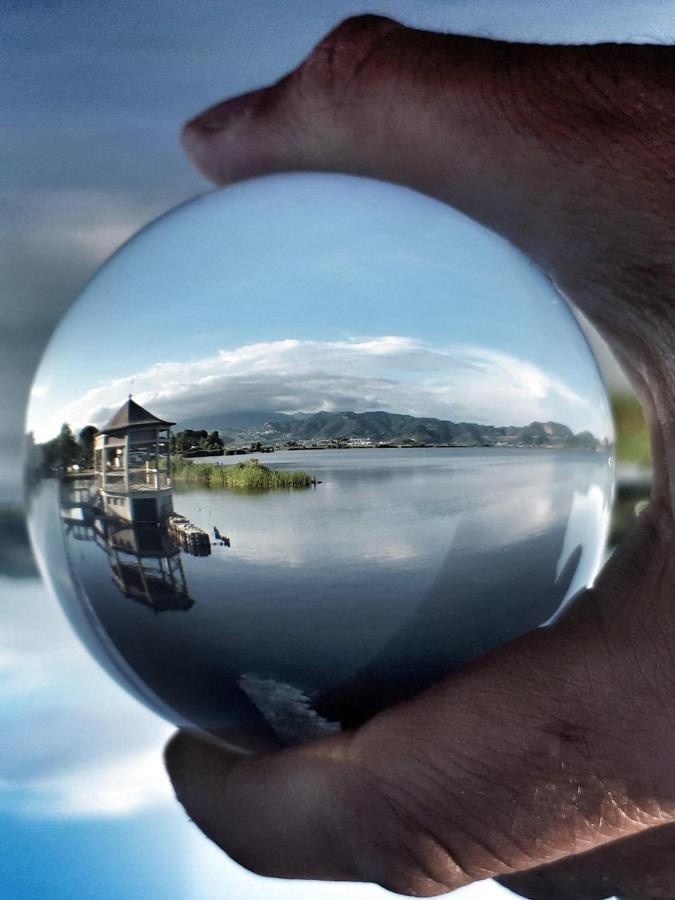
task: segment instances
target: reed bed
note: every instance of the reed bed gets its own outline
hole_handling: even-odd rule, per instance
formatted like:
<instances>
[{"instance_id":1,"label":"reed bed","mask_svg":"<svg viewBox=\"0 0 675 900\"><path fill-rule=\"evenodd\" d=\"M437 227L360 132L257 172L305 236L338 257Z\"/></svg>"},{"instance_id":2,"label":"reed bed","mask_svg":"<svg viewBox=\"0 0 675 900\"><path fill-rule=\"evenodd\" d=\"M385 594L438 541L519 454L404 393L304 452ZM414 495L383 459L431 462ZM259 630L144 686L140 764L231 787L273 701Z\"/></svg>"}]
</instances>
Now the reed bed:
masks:
<instances>
[{"instance_id":1,"label":"reed bed","mask_svg":"<svg viewBox=\"0 0 675 900\"><path fill-rule=\"evenodd\" d=\"M275 470L262 464L255 458L230 465L214 463L195 463L192 459L172 458L172 473L175 480L201 484L210 487L231 489L249 492L260 492L274 489L307 488L316 483L309 473L302 471L293 471Z\"/></svg>"}]
</instances>

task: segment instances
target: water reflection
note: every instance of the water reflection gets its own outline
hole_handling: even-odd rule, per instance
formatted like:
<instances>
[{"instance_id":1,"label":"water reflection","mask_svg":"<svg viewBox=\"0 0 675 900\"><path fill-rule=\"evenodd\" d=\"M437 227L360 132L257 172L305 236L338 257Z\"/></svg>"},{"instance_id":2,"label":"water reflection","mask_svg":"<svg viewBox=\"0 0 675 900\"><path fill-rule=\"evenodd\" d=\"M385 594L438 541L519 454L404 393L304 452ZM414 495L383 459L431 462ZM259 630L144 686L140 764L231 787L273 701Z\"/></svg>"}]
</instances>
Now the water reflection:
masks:
<instances>
[{"instance_id":1,"label":"water reflection","mask_svg":"<svg viewBox=\"0 0 675 900\"><path fill-rule=\"evenodd\" d=\"M60 498L61 518L67 541L88 541L94 543L106 553L113 583L124 596L159 612L170 610L188 610L195 604L189 593L181 557L181 544L171 536L168 525L172 511L172 499L170 490L144 491L144 506L128 492L118 491L114 494L100 489L93 478L83 479L78 477L62 481ZM148 513L149 503L155 509L153 520ZM157 512L160 508L164 510L162 516ZM140 511L141 521L136 520Z\"/></svg>"},{"instance_id":2,"label":"water reflection","mask_svg":"<svg viewBox=\"0 0 675 900\"><path fill-rule=\"evenodd\" d=\"M33 495L33 521L43 525L37 545L51 547L49 568L60 581L59 592L69 615L90 649L147 703L176 722L197 724L234 741L262 747L309 738L360 722L395 699L422 688L479 653L547 621L575 587L592 579L606 527L612 470L606 455L592 452L429 448L423 451L388 449L275 452L274 467L306 468L320 483L313 489L252 494L171 483L170 469L163 487L136 483L130 491L104 485L100 472L44 480ZM208 543L208 557L185 538L188 528ZM63 560L59 563L53 522L60 522ZM227 539L214 521L227 526Z\"/></svg>"}]
</instances>

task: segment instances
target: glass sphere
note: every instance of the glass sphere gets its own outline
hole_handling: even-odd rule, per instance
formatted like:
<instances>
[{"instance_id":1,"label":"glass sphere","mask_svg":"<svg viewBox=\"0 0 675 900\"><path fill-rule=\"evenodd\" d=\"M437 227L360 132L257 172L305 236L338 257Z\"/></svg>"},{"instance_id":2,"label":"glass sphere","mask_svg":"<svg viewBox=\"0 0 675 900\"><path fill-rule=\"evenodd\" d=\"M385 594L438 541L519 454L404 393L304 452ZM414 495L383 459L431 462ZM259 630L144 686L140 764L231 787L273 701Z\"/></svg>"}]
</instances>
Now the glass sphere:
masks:
<instances>
[{"instance_id":1,"label":"glass sphere","mask_svg":"<svg viewBox=\"0 0 675 900\"><path fill-rule=\"evenodd\" d=\"M613 482L612 425L606 394L593 357L570 310L539 269L503 239L435 200L392 185L349 176L296 174L255 179L199 198L159 219L128 242L94 277L56 331L37 373L28 414L27 482L31 536L41 570L79 635L99 662L137 697L173 722L209 730L236 747L255 748L303 741L358 724L388 705L419 691L476 656L550 620L569 597L591 582L603 557Z\"/></svg>"}]
</instances>

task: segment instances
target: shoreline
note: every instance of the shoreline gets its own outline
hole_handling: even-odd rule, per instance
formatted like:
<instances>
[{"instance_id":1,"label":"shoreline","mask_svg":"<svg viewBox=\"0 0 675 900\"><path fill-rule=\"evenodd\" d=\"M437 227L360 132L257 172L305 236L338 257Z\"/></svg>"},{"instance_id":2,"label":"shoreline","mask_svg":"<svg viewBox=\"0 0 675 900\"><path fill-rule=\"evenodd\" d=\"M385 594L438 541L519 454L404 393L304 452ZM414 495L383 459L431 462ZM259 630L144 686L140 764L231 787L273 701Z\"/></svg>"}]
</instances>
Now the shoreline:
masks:
<instances>
[{"instance_id":1,"label":"shoreline","mask_svg":"<svg viewBox=\"0 0 675 900\"><path fill-rule=\"evenodd\" d=\"M220 453L214 453L206 451L193 453L181 454L180 458L186 460L194 460L241 456L254 456L258 454L269 454L290 452L317 451L379 450L417 450L440 449L473 450L493 450L498 451L509 450L559 451L585 452L585 453L613 455L607 448L598 448L578 447L561 444L531 445L521 444L475 445L449 444L422 444L412 445L387 443L375 445L370 444L339 446L316 445L282 446L259 449L226 448Z\"/></svg>"}]
</instances>

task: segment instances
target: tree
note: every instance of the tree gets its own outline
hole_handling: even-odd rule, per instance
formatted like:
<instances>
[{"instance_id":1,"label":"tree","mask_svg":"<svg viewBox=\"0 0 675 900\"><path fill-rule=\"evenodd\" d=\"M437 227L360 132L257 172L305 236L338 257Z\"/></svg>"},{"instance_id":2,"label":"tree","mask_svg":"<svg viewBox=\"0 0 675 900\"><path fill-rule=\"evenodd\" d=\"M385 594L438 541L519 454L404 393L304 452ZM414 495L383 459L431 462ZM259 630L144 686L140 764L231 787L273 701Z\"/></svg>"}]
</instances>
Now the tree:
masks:
<instances>
[{"instance_id":1,"label":"tree","mask_svg":"<svg viewBox=\"0 0 675 900\"><path fill-rule=\"evenodd\" d=\"M80 456L80 447L69 425L65 422L62 426L58 439L60 459L62 468L66 469L72 465L78 463Z\"/></svg>"},{"instance_id":2,"label":"tree","mask_svg":"<svg viewBox=\"0 0 675 900\"><path fill-rule=\"evenodd\" d=\"M189 429L185 430L177 433L175 437L175 448L177 452L183 452L189 450L194 446L198 446L201 439L206 437L206 431L196 431Z\"/></svg>"},{"instance_id":3,"label":"tree","mask_svg":"<svg viewBox=\"0 0 675 900\"><path fill-rule=\"evenodd\" d=\"M224 445L223 441L220 436L220 431L214 430L208 434L207 441L210 449L222 449Z\"/></svg>"},{"instance_id":4,"label":"tree","mask_svg":"<svg viewBox=\"0 0 675 900\"><path fill-rule=\"evenodd\" d=\"M87 425L79 432L80 456L80 464L87 468L92 468L94 463L94 440L99 431L93 425Z\"/></svg>"},{"instance_id":5,"label":"tree","mask_svg":"<svg viewBox=\"0 0 675 900\"><path fill-rule=\"evenodd\" d=\"M209 452L218 452L223 450L223 443L218 431L213 431L209 434L205 429L199 430L185 429L172 436L172 452L179 453L183 453L196 448Z\"/></svg>"},{"instance_id":6,"label":"tree","mask_svg":"<svg viewBox=\"0 0 675 900\"><path fill-rule=\"evenodd\" d=\"M69 425L64 423L57 437L42 445L43 460L45 467L51 470L65 470L74 464L79 462L81 450L80 446L75 438Z\"/></svg>"}]
</instances>

